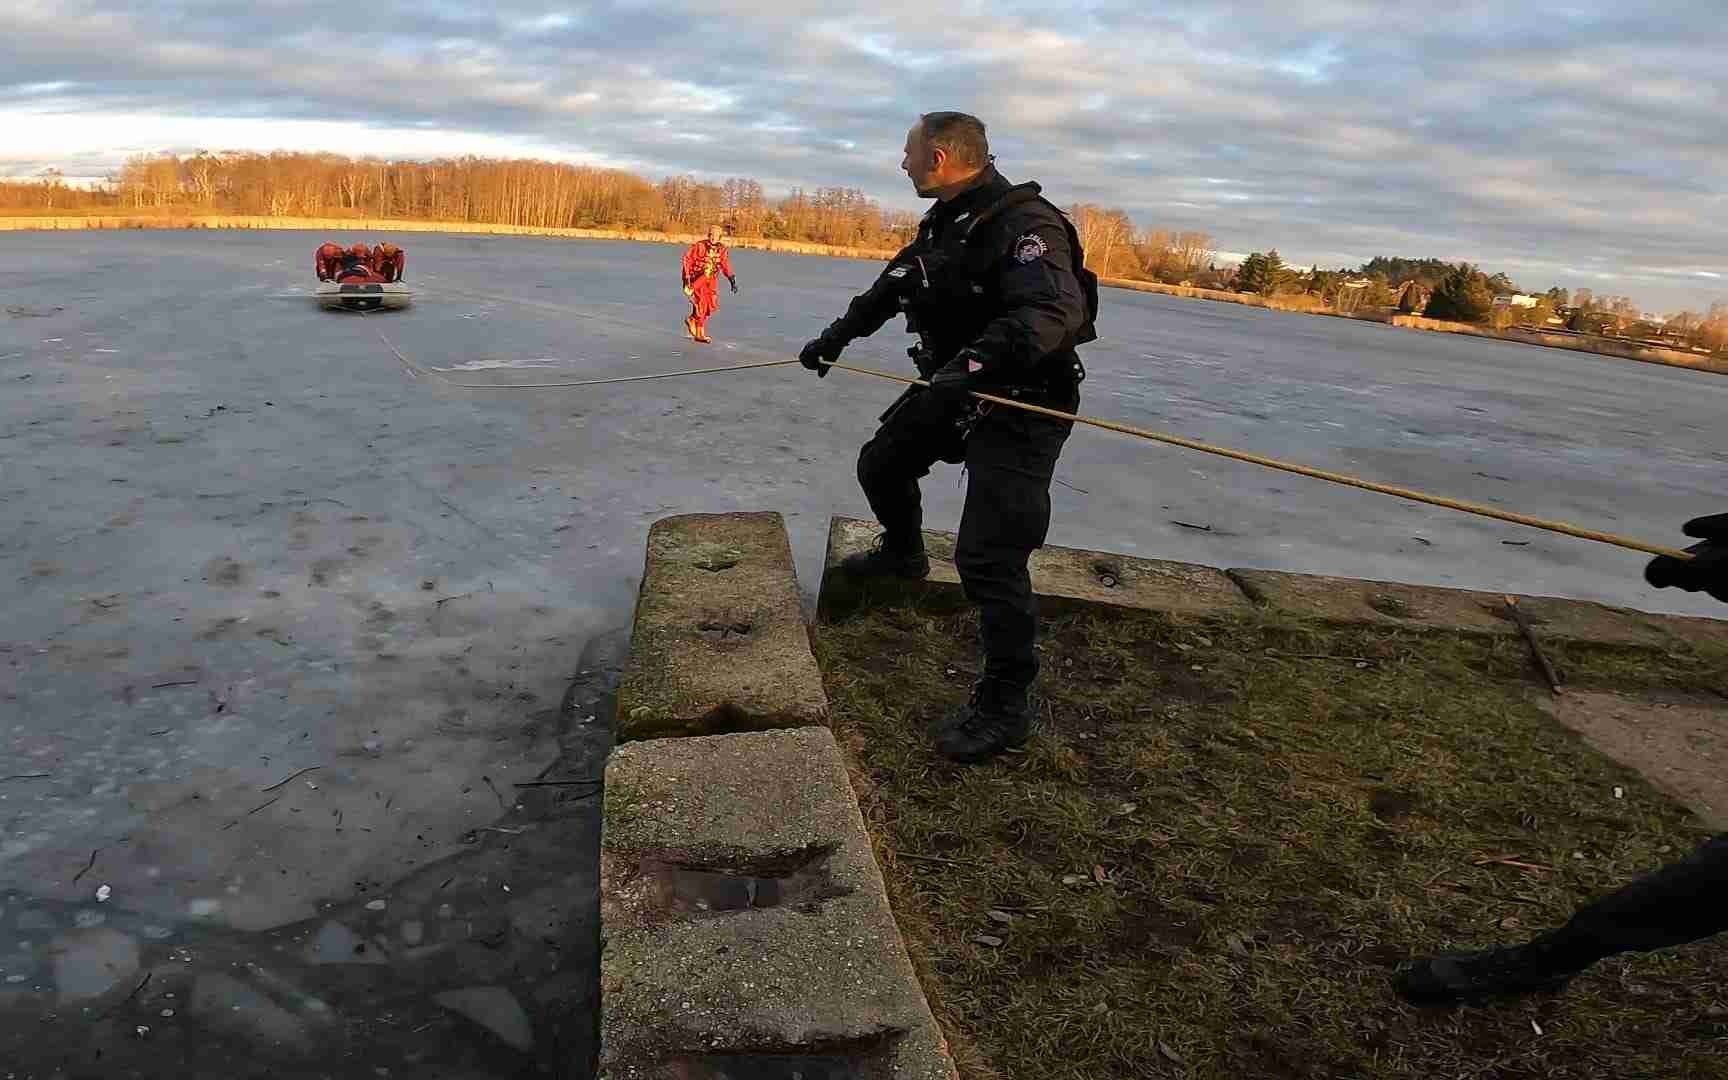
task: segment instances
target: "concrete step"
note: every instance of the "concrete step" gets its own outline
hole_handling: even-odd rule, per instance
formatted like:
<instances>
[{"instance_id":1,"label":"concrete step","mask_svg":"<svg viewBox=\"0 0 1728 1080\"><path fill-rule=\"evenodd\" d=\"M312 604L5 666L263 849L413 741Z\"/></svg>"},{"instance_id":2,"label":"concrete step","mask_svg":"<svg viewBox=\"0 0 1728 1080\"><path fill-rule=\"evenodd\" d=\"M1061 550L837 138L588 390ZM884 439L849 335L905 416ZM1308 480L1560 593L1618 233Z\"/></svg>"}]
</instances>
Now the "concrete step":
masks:
<instances>
[{"instance_id":1,"label":"concrete step","mask_svg":"<svg viewBox=\"0 0 1728 1080\"><path fill-rule=\"evenodd\" d=\"M689 514L660 520L651 527L628 662L620 684L616 732L618 741L826 724L828 704L810 644L784 521L778 513Z\"/></svg>"},{"instance_id":2,"label":"concrete step","mask_svg":"<svg viewBox=\"0 0 1728 1080\"><path fill-rule=\"evenodd\" d=\"M839 749L826 728L801 729L634 742L616 749L608 766L601 871L603 944L600 1074L601 1079L707 1077L864 1077L900 1080L952 1080L955 1071L898 933Z\"/></svg>"}]
</instances>

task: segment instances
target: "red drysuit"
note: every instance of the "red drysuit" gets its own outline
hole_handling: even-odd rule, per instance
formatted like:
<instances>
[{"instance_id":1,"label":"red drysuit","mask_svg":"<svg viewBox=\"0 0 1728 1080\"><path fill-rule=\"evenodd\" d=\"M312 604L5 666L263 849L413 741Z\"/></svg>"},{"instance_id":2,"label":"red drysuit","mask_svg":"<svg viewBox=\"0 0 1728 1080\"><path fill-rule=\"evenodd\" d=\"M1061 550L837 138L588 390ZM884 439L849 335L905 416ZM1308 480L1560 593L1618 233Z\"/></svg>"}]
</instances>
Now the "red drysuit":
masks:
<instances>
[{"instance_id":1,"label":"red drysuit","mask_svg":"<svg viewBox=\"0 0 1728 1080\"><path fill-rule=\"evenodd\" d=\"M372 267L379 275L392 282L401 280L405 266L405 251L394 244L384 242L377 245L373 251Z\"/></svg>"},{"instance_id":2,"label":"red drysuit","mask_svg":"<svg viewBox=\"0 0 1728 1080\"><path fill-rule=\"evenodd\" d=\"M719 305L718 277L723 274L736 292L737 286L727 247L722 243L704 239L693 244L687 249L682 262L682 282L691 300L691 313L686 322L687 329L696 341L709 342L705 327L706 322L717 310Z\"/></svg>"},{"instance_id":3,"label":"red drysuit","mask_svg":"<svg viewBox=\"0 0 1728 1080\"><path fill-rule=\"evenodd\" d=\"M315 251L315 272L319 281L333 280L337 271L341 268L344 251L341 246L333 242L326 242Z\"/></svg>"}]
</instances>

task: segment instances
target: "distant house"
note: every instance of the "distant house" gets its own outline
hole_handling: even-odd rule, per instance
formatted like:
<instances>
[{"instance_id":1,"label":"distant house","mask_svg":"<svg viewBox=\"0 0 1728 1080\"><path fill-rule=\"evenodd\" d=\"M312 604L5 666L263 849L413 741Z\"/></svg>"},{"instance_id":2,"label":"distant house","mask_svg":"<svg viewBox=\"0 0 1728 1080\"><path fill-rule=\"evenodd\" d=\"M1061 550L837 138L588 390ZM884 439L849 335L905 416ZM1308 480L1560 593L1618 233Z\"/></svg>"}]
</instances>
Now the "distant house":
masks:
<instances>
[{"instance_id":1,"label":"distant house","mask_svg":"<svg viewBox=\"0 0 1728 1080\"><path fill-rule=\"evenodd\" d=\"M1535 308L1540 298L1536 296L1524 294L1502 294L1495 297L1493 301L1494 305L1500 307Z\"/></svg>"}]
</instances>

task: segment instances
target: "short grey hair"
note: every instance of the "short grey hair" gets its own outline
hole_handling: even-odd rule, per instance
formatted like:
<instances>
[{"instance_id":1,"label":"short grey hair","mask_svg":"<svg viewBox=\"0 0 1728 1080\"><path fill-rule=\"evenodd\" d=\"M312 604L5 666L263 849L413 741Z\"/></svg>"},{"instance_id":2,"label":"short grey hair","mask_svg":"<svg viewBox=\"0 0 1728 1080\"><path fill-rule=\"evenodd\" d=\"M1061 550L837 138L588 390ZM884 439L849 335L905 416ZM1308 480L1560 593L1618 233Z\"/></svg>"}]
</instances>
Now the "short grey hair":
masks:
<instances>
[{"instance_id":1,"label":"short grey hair","mask_svg":"<svg viewBox=\"0 0 1728 1080\"><path fill-rule=\"evenodd\" d=\"M958 163L972 167L982 167L991 160L985 122L972 115L951 110L925 113L919 119L924 139L931 145L943 149Z\"/></svg>"}]
</instances>

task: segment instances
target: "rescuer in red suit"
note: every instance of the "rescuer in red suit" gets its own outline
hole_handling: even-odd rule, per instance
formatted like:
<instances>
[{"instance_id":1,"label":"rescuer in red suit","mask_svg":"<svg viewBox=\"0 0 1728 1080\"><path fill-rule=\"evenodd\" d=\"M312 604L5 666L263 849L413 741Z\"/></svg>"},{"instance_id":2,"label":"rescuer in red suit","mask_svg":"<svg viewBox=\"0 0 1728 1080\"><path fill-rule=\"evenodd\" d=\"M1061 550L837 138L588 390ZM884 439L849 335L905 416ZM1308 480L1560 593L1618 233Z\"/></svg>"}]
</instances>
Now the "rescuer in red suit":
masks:
<instances>
[{"instance_id":1,"label":"rescuer in red suit","mask_svg":"<svg viewBox=\"0 0 1728 1080\"><path fill-rule=\"evenodd\" d=\"M315 251L315 273L319 281L331 281L341 267L344 253L340 245L333 242L326 242Z\"/></svg>"},{"instance_id":2,"label":"rescuer in red suit","mask_svg":"<svg viewBox=\"0 0 1728 1080\"><path fill-rule=\"evenodd\" d=\"M682 260L681 277L684 292L691 302L691 312L686 321L686 330L694 340L703 343L711 343L704 324L717 310L719 305L717 279L722 274L728 279L733 294L738 293L738 284L730 262L728 249L721 241L722 229L718 226L709 226L707 239L696 242L688 248Z\"/></svg>"},{"instance_id":3,"label":"rescuer in red suit","mask_svg":"<svg viewBox=\"0 0 1728 1080\"><path fill-rule=\"evenodd\" d=\"M381 242L373 250L372 269L387 281L396 282L401 280L405 267L405 251L398 246L388 242Z\"/></svg>"}]
</instances>

